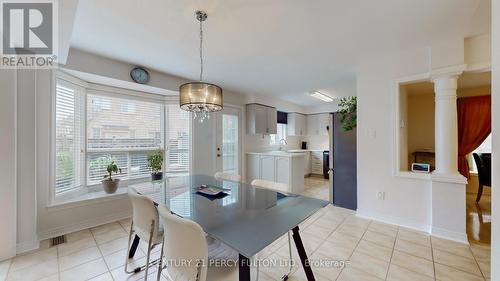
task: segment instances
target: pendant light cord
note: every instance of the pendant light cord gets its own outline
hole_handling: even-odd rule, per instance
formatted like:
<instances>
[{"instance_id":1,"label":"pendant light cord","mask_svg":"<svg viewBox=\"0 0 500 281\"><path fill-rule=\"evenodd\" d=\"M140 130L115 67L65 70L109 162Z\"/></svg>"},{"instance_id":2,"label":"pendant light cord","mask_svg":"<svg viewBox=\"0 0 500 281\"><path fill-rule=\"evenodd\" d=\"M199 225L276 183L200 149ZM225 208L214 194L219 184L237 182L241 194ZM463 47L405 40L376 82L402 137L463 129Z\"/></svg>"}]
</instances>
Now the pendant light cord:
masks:
<instances>
[{"instance_id":1,"label":"pendant light cord","mask_svg":"<svg viewBox=\"0 0 500 281\"><path fill-rule=\"evenodd\" d=\"M202 82L203 74L203 50L202 52L203 44L203 33L202 24L202 20L199 20L200 30L199 37L200 35L200 48L199 52L200 58L200 74L199 81Z\"/></svg>"}]
</instances>

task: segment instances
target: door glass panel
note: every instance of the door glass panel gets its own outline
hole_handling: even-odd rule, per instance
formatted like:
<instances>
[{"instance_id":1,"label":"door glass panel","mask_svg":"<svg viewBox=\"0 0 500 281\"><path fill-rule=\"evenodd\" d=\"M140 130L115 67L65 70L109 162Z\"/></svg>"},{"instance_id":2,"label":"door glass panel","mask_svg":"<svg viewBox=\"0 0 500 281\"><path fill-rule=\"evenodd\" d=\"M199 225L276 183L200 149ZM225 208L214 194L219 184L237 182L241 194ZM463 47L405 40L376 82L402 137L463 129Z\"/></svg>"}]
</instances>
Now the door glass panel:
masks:
<instances>
[{"instance_id":1,"label":"door glass panel","mask_svg":"<svg viewBox=\"0 0 500 281\"><path fill-rule=\"evenodd\" d=\"M223 114L222 127L222 164L224 173L235 174L239 174L239 156L238 131L238 116L229 114Z\"/></svg>"}]
</instances>

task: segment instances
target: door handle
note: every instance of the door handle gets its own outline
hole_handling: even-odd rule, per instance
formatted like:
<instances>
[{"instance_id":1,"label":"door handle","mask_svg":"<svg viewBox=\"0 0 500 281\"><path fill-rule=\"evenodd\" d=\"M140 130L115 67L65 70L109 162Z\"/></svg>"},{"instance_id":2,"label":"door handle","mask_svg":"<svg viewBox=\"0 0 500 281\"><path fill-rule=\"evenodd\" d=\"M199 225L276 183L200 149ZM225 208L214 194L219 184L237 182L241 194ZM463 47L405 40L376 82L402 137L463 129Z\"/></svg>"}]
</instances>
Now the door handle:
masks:
<instances>
[{"instance_id":1,"label":"door handle","mask_svg":"<svg viewBox=\"0 0 500 281\"><path fill-rule=\"evenodd\" d=\"M217 153L217 157L221 157L221 154Z\"/></svg>"},{"instance_id":2,"label":"door handle","mask_svg":"<svg viewBox=\"0 0 500 281\"><path fill-rule=\"evenodd\" d=\"M329 168L328 171L328 173L334 173L334 169L333 168Z\"/></svg>"}]
</instances>

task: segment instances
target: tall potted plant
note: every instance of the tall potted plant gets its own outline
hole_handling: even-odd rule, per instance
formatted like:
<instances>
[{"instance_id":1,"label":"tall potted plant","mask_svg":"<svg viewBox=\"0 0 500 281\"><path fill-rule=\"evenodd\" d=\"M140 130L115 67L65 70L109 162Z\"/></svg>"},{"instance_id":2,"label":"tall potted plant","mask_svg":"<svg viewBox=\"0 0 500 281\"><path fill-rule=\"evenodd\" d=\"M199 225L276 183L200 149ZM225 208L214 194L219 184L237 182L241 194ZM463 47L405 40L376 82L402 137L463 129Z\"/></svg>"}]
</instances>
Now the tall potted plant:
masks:
<instances>
[{"instance_id":1,"label":"tall potted plant","mask_svg":"<svg viewBox=\"0 0 500 281\"><path fill-rule=\"evenodd\" d=\"M164 158L163 157L163 150L159 150L149 155L147 159L148 163L148 167L150 167L152 172L151 175L153 181L157 180L161 180L163 177L162 167Z\"/></svg>"},{"instance_id":2,"label":"tall potted plant","mask_svg":"<svg viewBox=\"0 0 500 281\"><path fill-rule=\"evenodd\" d=\"M115 192L118 188L120 179L113 179L111 174L115 173L116 174L121 173L121 168L119 168L115 162L116 161L110 161L112 162L108 164L106 168L107 173L102 181L103 188L106 193L111 194Z\"/></svg>"}]
</instances>

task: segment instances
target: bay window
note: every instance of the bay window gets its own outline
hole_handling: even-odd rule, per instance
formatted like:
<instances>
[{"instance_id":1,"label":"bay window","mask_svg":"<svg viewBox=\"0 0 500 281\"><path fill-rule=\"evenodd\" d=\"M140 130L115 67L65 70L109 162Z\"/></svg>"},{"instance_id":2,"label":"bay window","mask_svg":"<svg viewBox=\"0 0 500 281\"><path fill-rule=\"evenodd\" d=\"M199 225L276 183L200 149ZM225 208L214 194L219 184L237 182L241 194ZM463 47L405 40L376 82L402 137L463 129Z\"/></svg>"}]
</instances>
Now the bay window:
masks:
<instances>
[{"instance_id":1,"label":"bay window","mask_svg":"<svg viewBox=\"0 0 500 281\"><path fill-rule=\"evenodd\" d=\"M190 165L190 114L180 109L177 102L169 102L162 96L152 94L131 92L123 89L99 86L85 83L73 83L67 79L58 77L56 80L55 111L55 173L54 178L55 196L71 193L70 191L88 192L96 190L106 172L106 167L112 160L122 169L121 173L115 176L125 183L149 180L151 171L147 164L148 155L159 150L165 150L164 173L188 172Z\"/></svg>"}]
</instances>

